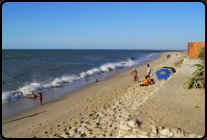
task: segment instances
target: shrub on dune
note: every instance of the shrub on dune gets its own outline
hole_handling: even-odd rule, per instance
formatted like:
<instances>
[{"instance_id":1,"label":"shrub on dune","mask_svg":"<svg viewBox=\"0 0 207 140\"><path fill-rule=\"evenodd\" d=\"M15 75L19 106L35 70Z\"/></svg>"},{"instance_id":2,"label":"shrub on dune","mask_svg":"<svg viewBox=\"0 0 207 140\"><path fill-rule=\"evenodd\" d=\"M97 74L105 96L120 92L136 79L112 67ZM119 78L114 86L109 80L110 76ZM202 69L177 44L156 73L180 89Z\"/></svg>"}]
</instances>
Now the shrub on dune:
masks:
<instances>
[{"instance_id":1,"label":"shrub on dune","mask_svg":"<svg viewBox=\"0 0 207 140\"><path fill-rule=\"evenodd\" d=\"M189 89L194 88L205 89L205 62L201 62L197 64L194 64L192 67L196 66L197 68L197 69L192 75L192 77L187 77L188 79L183 83L183 87L186 87L189 91ZM201 47L197 50L199 51L198 57L201 58L205 58L205 47Z\"/></svg>"}]
</instances>

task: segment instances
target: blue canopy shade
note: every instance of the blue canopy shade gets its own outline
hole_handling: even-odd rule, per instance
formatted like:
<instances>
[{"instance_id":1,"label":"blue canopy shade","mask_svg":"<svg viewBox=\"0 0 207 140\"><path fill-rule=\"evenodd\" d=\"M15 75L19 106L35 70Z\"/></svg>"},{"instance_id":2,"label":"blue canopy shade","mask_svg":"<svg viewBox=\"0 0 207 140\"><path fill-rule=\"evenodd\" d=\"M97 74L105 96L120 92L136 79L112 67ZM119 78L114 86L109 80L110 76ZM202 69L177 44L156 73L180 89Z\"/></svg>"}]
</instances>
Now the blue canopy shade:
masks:
<instances>
[{"instance_id":1,"label":"blue canopy shade","mask_svg":"<svg viewBox=\"0 0 207 140\"><path fill-rule=\"evenodd\" d=\"M170 77L171 73L171 71L167 69L161 69L155 72L156 78L156 79L161 80L166 80Z\"/></svg>"}]
</instances>

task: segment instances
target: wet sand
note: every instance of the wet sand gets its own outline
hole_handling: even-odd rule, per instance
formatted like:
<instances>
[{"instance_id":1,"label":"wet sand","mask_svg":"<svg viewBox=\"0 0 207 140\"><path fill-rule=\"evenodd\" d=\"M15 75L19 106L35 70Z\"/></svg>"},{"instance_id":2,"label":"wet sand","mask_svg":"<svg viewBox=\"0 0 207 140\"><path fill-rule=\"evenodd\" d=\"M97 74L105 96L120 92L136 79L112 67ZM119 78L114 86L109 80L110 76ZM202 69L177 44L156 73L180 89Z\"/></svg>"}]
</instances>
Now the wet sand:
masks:
<instances>
[{"instance_id":1,"label":"wet sand","mask_svg":"<svg viewBox=\"0 0 207 140\"><path fill-rule=\"evenodd\" d=\"M12 137L12 138L53 137L116 137L119 129L119 122L124 119L129 115L135 113L129 112L135 109L137 109L137 105L143 102L145 98L149 96L153 91L161 85L161 83L155 84L154 85L142 88L134 87L141 83L137 83L133 84L132 77L133 76L129 73L133 70L127 70L111 77L111 78L95 83L89 85L85 88L81 89L56 100L51 101L45 104L43 99L43 105L12 118L2 121L2 135L7 138ZM179 60L181 55L176 56L175 53L171 53L171 59L167 59L166 55L169 53L163 53L156 59L148 62L153 70L157 70L163 66L173 66L176 70L181 67L174 65L174 62ZM143 65L136 67L138 74L139 80L143 83L147 68L145 63ZM148 121L143 118L147 117L143 113L139 119L143 121ZM133 96L128 96L135 93L137 96L134 100ZM148 128L147 123L143 123L143 127ZM133 98L133 102L126 101ZM145 111L148 110L148 106L146 105ZM131 92L136 90L138 92Z\"/></svg>"},{"instance_id":2,"label":"wet sand","mask_svg":"<svg viewBox=\"0 0 207 140\"><path fill-rule=\"evenodd\" d=\"M75 81L71 83L64 83L62 87L61 88L55 87L57 88L50 88L49 90L43 91L43 103L45 104L53 100L59 99L60 98L67 94L69 94L83 88L92 83L96 82L97 78L100 81L106 80L107 79L114 75L127 70L132 69L133 66L129 66L121 69L117 69L114 71L112 71L96 75L88 77L86 83L84 79L80 79ZM26 96L22 97L24 98L20 98L17 100L11 101L4 104L2 104L2 120L4 120L18 115L35 108L39 106L40 105L39 100L40 99L36 99L32 100L28 98L32 96L30 95ZM153 59L157 58L159 56L157 53L156 55L140 62L137 65L137 66L142 64ZM38 96L38 92L34 93Z\"/></svg>"}]
</instances>

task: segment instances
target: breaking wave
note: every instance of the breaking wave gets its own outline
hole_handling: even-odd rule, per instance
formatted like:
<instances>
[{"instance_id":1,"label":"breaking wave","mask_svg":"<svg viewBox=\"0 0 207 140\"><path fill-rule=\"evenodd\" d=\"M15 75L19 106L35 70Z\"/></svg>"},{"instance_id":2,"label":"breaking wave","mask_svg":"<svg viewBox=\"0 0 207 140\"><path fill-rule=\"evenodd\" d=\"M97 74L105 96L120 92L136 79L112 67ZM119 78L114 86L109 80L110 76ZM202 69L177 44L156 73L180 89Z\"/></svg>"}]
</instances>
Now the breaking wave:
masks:
<instances>
[{"instance_id":1,"label":"breaking wave","mask_svg":"<svg viewBox=\"0 0 207 140\"><path fill-rule=\"evenodd\" d=\"M34 82L23 86L14 91L4 92L2 94L2 104L6 103L7 102L21 98L28 95L31 95L32 92L41 92L55 87L60 86L64 83L70 83L80 79L88 77L99 74L108 72L113 71L117 69L122 69L122 68L131 66L139 64L141 61L146 60L155 55L157 53L153 53L141 58L133 57L128 58L126 61L122 62L112 63L108 63L104 64L99 67L91 69L85 72L81 72L77 77L77 75L65 76L58 78L56 78L49 82L45 83L40 83Z\"/></svg>"}]
</instances>

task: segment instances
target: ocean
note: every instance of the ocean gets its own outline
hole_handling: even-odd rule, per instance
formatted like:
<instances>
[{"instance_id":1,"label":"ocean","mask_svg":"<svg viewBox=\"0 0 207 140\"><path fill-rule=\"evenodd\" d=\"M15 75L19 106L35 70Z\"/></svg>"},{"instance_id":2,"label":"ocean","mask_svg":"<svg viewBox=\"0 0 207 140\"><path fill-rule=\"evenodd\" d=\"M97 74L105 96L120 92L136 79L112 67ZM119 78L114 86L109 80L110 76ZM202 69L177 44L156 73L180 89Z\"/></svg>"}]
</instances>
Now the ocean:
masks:
<instances>
[{"instance_id":1,"label":"ocean","mask_svg":"<svg viewBox=\"0 0 207 140\"><path fill-rule=\"evenodd\" d=\"M88 50L69 50L71 49L63 50L59 49L55 50L18 50L2 50L2 119L14 116L15 114L19 114L39 106L39 101L35 101L28 100L28 97L31 97L33 91L38 96L38 92L42 92L44 101L44 103L57 99L63 95L85 87L88 84L96 82L97 78L99 81L104 80L115 74L140 65L156 58L162 53L167 52L174 52L178 50ZM63 84L63 88L55 88L58 86L62 86ZM85 77L88 81L86 83L84 80Z\"/></svg>"},{"instance_id":2,"label":"ocean","mask_svg":"<svg viewBox=\"0 0 207 140\"><path fill-rule=\"evenodd\" d=\"M65 83L71 83L80 79L87 78L96 75L100 75L103 73L108 73L115 70L122 69L126 67L133 66L140 64L148 59L157 57L160 53L167 52L167 50L2 50L2 104L18 99L31 94L33 90L33 92L43 92L53 87L60 86Z\"/></svg>"}]
</instances>

